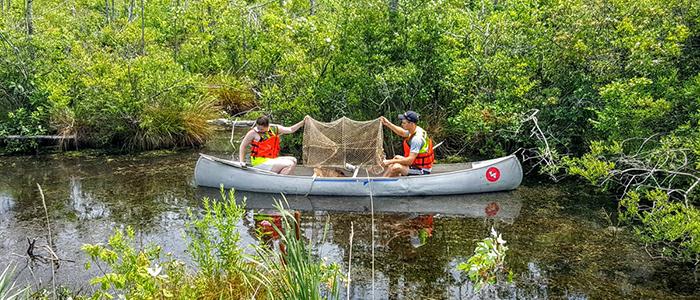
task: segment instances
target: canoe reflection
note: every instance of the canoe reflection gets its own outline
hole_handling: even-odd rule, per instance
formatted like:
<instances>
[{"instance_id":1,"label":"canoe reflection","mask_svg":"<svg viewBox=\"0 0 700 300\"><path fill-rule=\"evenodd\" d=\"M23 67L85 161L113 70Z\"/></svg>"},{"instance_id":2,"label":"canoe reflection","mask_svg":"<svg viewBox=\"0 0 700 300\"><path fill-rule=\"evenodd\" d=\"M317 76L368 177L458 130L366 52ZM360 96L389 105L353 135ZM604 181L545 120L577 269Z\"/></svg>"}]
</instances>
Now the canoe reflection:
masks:
<instances>
[{"instance_id":1,"label":"canoe reflection","mask_svg":"<svg viewBox=\"0 0 700 300\"><path fill-rule=\"evenodd\" d=\"M373 203L375 213L402 214L427 214L472 218L488 218L512 224L519 214L522 206L521 196L517 191L466 195L459 195L420 197L375 197ZM274 194L236 191L236 198L239 202L245 197L248 209L273 209L275 200L286 199L290 209L302 211L351 212L369 213L372 206L369 197L304 196ZM220 193L219 189L207 188L197 188L196 193L197 200L206 197L218 200Z\"/></svg>"}]
</instances>

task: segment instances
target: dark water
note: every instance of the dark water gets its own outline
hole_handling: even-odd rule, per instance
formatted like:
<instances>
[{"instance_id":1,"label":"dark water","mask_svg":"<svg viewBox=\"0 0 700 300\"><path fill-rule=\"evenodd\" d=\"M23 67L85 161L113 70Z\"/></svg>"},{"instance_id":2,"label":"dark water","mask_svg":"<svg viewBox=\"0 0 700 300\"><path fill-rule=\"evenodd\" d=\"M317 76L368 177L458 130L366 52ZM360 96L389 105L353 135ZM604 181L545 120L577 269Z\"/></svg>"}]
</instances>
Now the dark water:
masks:
<instances>
[{"instance_id":1,"label":"dark water","mask_svg":"<svg viewBox=\"0 0 700 300\"><path fill-rule=\"evenodd\" d=\"M607 197L588 194L580 188L539 183L527 183L516 191L472 196L373 199L376 213L375 284L376 299L474 299L470 286L454 268L471 255L476 243L488 235L491 225L501 232L509 247L506 262L516 275L515 284L501 288L489 297L514 299L533 298L545 299L700 298L700 289L691 269L651 259L627 230L617 230L606 213L616 210ZM91 289L88 281L96 272L84 270L85 255L80 250L82 243L104 243L114 229L129 225L135 229L139 243L156 242L180 259L187 261L186 244L182 232L187 208L200 209L202 196L217 196L219 191L193 187L192 176L197 153L156 152L132 156L111 156L68 153L35 157L0 157L0 268L14 261L20 271L20 282L47 286L51 277L50 266L42 263L26 269L27 238L37 238L37 245L46 243L46 218L36 184L41 184L45 194L57 256L76 262L62 262L56 276L57 282L88 293ZM320 242L326 222L330 222L326 241L318 245L319 255L346 267L351 223L354 227L352 296L356 299L372 298L370 200L365 198L289 197L291 207L302 211L303 230L307 238ZM239 225L244 244L256 243L253 232L253 211L271 208L273 195L246 194L251 211Z\"/></svg>"}]
</instances>

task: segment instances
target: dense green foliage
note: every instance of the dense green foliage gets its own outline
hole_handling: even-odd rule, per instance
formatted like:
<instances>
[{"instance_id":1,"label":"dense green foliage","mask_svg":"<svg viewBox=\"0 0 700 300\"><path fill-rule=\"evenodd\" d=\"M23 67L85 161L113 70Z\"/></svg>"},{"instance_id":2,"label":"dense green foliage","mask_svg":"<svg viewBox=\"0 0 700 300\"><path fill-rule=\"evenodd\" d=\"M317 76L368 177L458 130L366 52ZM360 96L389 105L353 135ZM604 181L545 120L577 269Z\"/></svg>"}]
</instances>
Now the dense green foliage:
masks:
<instances>
[{"instance_id":1,"label":"dense green foliage","mask_svg":"<svg viewBox=\"0 0 700 300\"><path fill-rule=\"evenodd\" d=\"M138 149L200 144L209 134L205 120L214 116L216 100L229 112L258 108L249 117L272 112L276 122L288 124L308 115L324 121L346 116L356 119L368 119L412 109L423 114L421 123L435 140L447 140L439 154L490 156L510 153L519 148L538 148L538 137L546 136L557 164L546 171L561 170L584 177L590 181L623 193L664 188L671 202L680 200L684 209L694 209L698 198L692 181L700 166L700 2L691 0L623 0L601 1L529 0L510 1L331 0L229 1L216 0L168 1L69 1L41 0L28 11L28 2L2 1L0 28L0 135L78 134L80 139L95 146L117 145ZM531 135L522 119L535 109L544 135ZM652 167L657 182L641 182L628 169ZM686 247L683 240L665 236L650 242ZM9 143L6 150L27 150L37 145ZM632 214L628 220L634 224L648 224L641 215ZM655 198L641 197L640 207L653 207ZM596 152L597 146L617 149ZM285 146L298 146L298 137ZM696 241L700 236L687 232Z\"/></svg>"}]
</instances>

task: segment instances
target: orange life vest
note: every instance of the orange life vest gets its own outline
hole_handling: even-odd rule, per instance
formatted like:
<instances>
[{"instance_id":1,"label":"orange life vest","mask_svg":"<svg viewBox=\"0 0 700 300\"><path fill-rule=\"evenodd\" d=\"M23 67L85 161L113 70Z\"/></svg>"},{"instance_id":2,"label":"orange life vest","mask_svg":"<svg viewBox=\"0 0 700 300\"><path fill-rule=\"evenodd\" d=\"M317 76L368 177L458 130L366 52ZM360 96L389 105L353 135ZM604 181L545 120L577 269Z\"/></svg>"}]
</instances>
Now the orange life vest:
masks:
<instances>
[{"instance_id":1,"label":"orange life vest","mask_svg":"<svg viewBox=\"0 0 700 300\"><path fill-rule=\"evenodd\" d=\"M257 133L260 137L260 141L251 140L251 157L275 158L279 156L280 148L280 140L279 135L273 130L271 125L267 132L263 134Z\"/></svg>"},{"instance_id":2,"label":"orange life vest","mask_svg":"<svg viewBox=\"0 0 700 300\"><path fill-rule=\"evenodd\" d=\"M431 169L434 160L434 156L432 140L428 138L427 133L422 129L423 137L425 142L423 146L416 157L411 166L418 169ZM411 135L403 140L404 156L407 157L410 155L410 147L409 143L411 138L415 135L415 132Z\"/></svg>"}]
</instances>

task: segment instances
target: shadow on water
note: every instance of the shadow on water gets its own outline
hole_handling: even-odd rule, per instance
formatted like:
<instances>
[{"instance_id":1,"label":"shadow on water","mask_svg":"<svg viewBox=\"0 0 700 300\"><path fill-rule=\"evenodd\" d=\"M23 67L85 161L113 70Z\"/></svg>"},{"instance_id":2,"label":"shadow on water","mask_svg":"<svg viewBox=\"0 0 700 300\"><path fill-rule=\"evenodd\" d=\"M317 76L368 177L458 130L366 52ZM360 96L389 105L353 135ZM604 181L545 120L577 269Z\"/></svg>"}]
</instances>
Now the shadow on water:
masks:
<instances>
[{"instance_id":1,"label":"shadow on water","mask_svg":"<svg viewBox=\"0 0 700 300\"><path fill-rule=\"evenodd\" d=\"M469 284L454 268L471 255L477 242L487 236L492 226L503 233L509 247L507 263L517 276L514 285L502 286L485 297L510 299L533 298L607 299L699 297L700 292L691 270L650 259L630 233L612 226L603 208L610 212L609 198L587 194L581 190L546 184L529 184L512 192L465 196L398 198L375 198L375 294L377 299L475 299ZM41 184L46 194L54 242L59 257L76 261L62 263L57 275L58 282L86 291L90 290L88 280L96 274L93 270L86 272L83 267L86 258L79 248L85 243L103 243L116 227L133 226L140 244L157 243L180 259L187 261L186 242L182 236L187 209L200 210L202 197L219 198L219 190L193 187L192 176L196 153L168 152L128 156L56 156L0 158L0 166L4 171L0 177L0 268L12 261L24 267L28 237L45 244L46 228L43 209L35 183ZM318 255L346 267L351 222L354 226L352 299L372 298L371 277L372 248L370 199L360 197L312 197L288 196L290 208L301 211L303 236L318 244ZM239 226L243 244L257 244L255 215L273 213L273 198L281 199L281 195L237 192L237 199L246 198L249 212ZM21 283L48 284L51 277L50 266L38 264L31 272L25 267L20 274ZM321 241L327 224L326 240Z\"/></svg>"}]
</instances>

